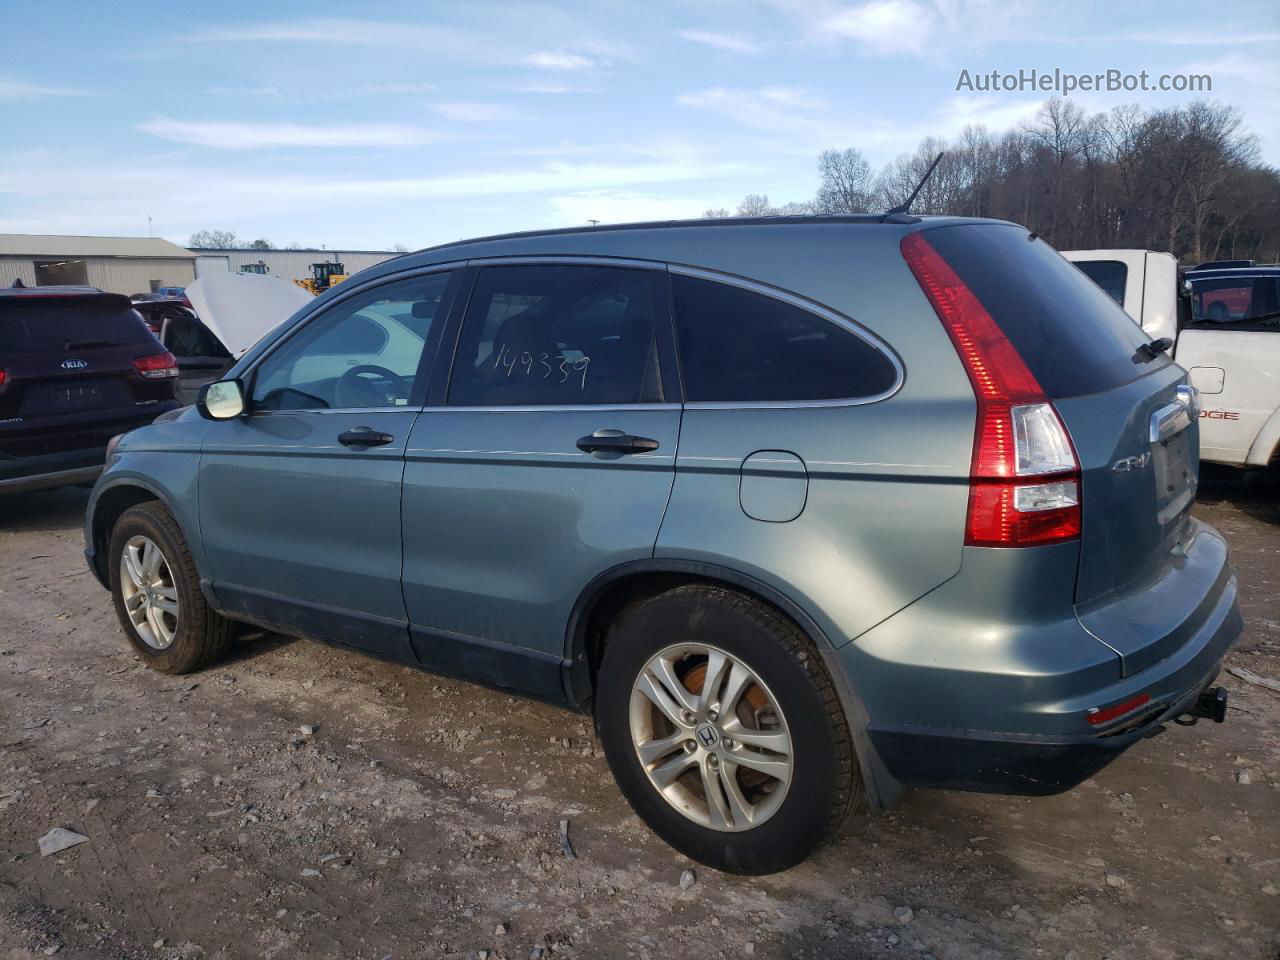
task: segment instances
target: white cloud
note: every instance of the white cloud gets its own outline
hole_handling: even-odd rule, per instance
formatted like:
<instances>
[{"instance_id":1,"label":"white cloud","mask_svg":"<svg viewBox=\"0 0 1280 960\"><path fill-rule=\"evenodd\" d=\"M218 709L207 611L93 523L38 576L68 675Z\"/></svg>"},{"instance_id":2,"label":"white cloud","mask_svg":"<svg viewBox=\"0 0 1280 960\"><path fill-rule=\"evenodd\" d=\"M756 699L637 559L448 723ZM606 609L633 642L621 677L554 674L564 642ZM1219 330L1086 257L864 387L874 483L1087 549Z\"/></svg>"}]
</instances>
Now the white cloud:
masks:
<instances>
[{"instance_id":1,"label":"white cloud","mask_svg":"<svg viewBox=\"0 0 1280 960\"><path fill-rule=\"evenodd\" d=\"M835 36L857 41L869 52L880 55L903 53L919 55L929 49L936 15L932 10L913 0L872 0L865 4L840 10L827 17L822 26L825 31Z\"/></svg>"},{"instance_id":2,"label":"white cloud","mask_svg":"<svg viewBox=\"0 0 1280 960\"><path fill-rule=\"evenodd\" d=\"M715 49L742 54L755 54L763 51L764 46L749 38L738 34L696 30L683 30L678 32L678 36L687 41L711 47Z\"/></svg>"},{"instance_id":3,"label":"white cloud","mask_svg":"<svg viewBox=\"0 0 1280 960\"><path fill-rule=\"evenodd\" d=\"M418 177L329 177L277 174L250 167L195 168L153 164L108 167L87 158L80 165L57 164L50 155L0 157L0 193L22 197L36 212L25 220L10 204L0 220L0 231L22 232L40 217L62 230L77 222L81 229L111 230L137 219L137 210L149 208L169 210L172 218L197 222L214 216L224 221L314 210L316 197L324 197L328 218L368 218L367 204L381 202L399 205L418 200L448 200L544 193L567 197L590 191L626 192L642 185L703 181L713 182L748 169L737 162L710 162L691 152L625 163L548 161L525 166Z\"/></svg>"},{"instance_id":4,"label":"white cloud","mask_svg":"<svg viewBox=\"0 0 1280 960\"><path fill-rule=\"evenodd\" d=\"M744 126L777 132L811 126L814 119L806 114L825 108L824 102L802 90L791 88L766 88L751 90L717 87L697 92L678 95L677 102L683 106L703 109L721 114Z\"/></svg>"},{"instance_id":5,"label":"white cloud","mask_svg":"<svg viewBox=\"0 0 1280 960\"><path fill-rule=\"evenodd\" d=\"M201 42L255 42L310 43L398 47L427 47L434 44L447 44L457 39L459 32L452 29L428 24L347 18L314 18L307 20L254 23L207 29L190 34L185 39Z\"/></svg>"},{"instance_id":6,"label":"white cloud","mask_svg":"<svg viewBox=\"0 0 1280 960\"><path fill-rule=\"evenodd\" d=\"M276 147L397 147L418 145L443 139L441 135L421 128L400 124L307 125L285 123L185 122L161 117L136 125L139 131L161 138L194 145L221 149L242 150Z\"/></svg>"},{"instance_id":7,"label":"white cloud","mask_svg":"<svg viewBox=\"0 0 1280 960\"><path fill-rule=\"evenodd\" d=\"M483 123L501 120L509 116L510 112L507 107L497 104L475 103L463 103L443 103L434 105L433 109L447 119L467 123Z\"/></svg>"},{"instance_id":8,"label":"white cloud","mask_svg":"<svg viewBox=\"0 0 1280 960\"><path fill-rule=\"evenodd\" d=\"M78 97L91 95L88 91L27 83L15 80L0 77L0 102L8 102L38 99L50 97Z\"/></svg>"},{"instance_id":9,"label":"white cloud","mask_svg":"<svg viewBox=\"0 0 1280 960\"><path fill-rule=\"evenodd\" d=\"M601 189L577 192L550 197L548 201L552 212L551 222L557 225L570 226L585 224L593 219L604 223L619 223L658 220L686 219L696 217L707 207L705 200L657 195L640 192Z\"/></svg>"},{"instance_id":10,"label":"white cloud","mask_svg":"<svg viewBox=\"0 0 1280 960\"><path fill-rule=\"evenodd\" d=\"M233 86L217 85L207 88L206 92L211 95L231 98L257 100L271 100L283 103L297 103L301 104L342 102L367 97L429 94L439 89L434 83L384 83L343 86L327 89L319 87L286 90L276 86Z\"/></svg>"},{"instance_id":11,"label":"white cloud","mask_svg":"<svg viewBox=\"0 0 1280 960\"><path fill-rule=\"evenodd\" d=\"M1215 30L1172 30L1154 31L1131 35L1119 35L1105 38L1110 41L1181 46L1203 46L1212 47L1263 44L1273 47L1280 42L1280 32L1255 30L1245 24L1238 30L1229 31ZM1095 42L1095 38L1088 38L1085 42Z\"/></svg>"},{"instance_id":12,"label":"white cloud","mask_svg":"<svg viewBox=\"0 0 1280 960\"><path fill-rule=\"evenodd\" d=\"M515 92L535 94L556 95L576 92L575 88L562 84L529 84L514 88Z\"/></svg>"},{"instance_id":13,"label":"white cloud","mask_svg":"<svg viewBox=\"0 0 1280 960\"><path fill-rule=\"evenodd\" d=\"M982 126L995 133L1003 132L1033 118L1044 102L1044 98L1013 98L994 96L970 96L962 95L953 97L944 102L937 112L937 121L925 124L936 136L951 137L958 135L966 126Z\"/></svg>"},{"instance_id":14,"label":"white cloud","mask_svg":"<svg viewBox=\"0 0 1280 960\"><path fill-rule=\"evenodd\" d=\"M595 61L585 56L578 54L561 52L541 51L530 55L525 58L525 63L543 69L562 71L571 71L585 69L595 65Z\"/></svg>"}]
</instances>

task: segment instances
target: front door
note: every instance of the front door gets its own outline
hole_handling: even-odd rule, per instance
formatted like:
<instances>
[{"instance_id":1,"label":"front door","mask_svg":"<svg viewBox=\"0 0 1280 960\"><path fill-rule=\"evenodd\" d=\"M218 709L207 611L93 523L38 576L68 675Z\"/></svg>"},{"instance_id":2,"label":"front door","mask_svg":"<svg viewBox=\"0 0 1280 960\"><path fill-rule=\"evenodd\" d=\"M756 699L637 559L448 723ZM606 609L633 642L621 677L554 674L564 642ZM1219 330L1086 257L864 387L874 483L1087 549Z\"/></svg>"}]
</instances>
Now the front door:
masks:
<instances>
[{"instance_id":1,"label":"front door","mask_svg":"<svg viewBox=\"0 0 1280 960\"><path fill-rule=\"evenodd\" d=\"M201 532L213 590L224 607L285 631L318 636L410 660L401 587L401 484L406 443L426 393L425 372L432 362L451 294L451 273L434 273L384 283L357 291L312 318L265 356L248 375L249 409L240 419L212 423L204 438L199 484Z\"/></svg>"},{"instance_id":2,"label":"front door","mask_svg":"<svg viewBox=\"0 0 1280 960\"><path fill-rule=\"evenodd\" d=\"M618 267L556 262L488 266L478 271L462 324L446 403L425 408L415 425L406 451L404 592L416 654L431 667L550 697L558 694L567 620L578 596L593 578L619 563L651 557L672 483L680 414L669 356L666 270L638 265Z\"/></svg>"}]
</instances>

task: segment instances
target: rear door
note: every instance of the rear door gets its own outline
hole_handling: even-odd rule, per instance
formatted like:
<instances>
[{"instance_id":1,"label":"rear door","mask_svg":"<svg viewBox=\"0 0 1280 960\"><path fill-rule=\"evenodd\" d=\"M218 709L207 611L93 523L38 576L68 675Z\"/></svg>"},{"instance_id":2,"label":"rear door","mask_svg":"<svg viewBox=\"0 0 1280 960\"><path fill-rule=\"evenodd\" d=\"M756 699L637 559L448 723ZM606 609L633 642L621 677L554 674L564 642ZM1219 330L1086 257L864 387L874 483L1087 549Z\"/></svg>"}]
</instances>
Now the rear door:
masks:
<instances>
[{"instance_id":1,"label":"rear door","mask_svg":"<svg viewBox=\"0 0 1280 960\"><path fill-rule=\"evenodd\" d=\"M1192 280L1191 317L1178 336L1177 361L1191 372L1192 382L1202 390L1201 453L1204 459L1231 464L1244 464L1261 430L1280 405L1280 319L1274 315L1280 310L1280 292L1276 276L1246 276Z\"/></svg>"},{"instance_id":2,"label":"rear door","mask_svg":"<svg viewBox=\"0 0 1280 960\"><path fill-rule=\"evenodd\" d=\"M172 364L160 360L165 350L124 296L98 293L32 293L0 295L0 478L25 475L33 458L41 459L41 473L84 466L86 457L98 456L111 436L144 423L175 404ZM134 362L144 360L145 373Z\"/></svg>"},{"instance_id":3,"label":"rear door","mask_svg":"<svg viewBox=\"0 0 1280 960\"><path fill-rule=\"evenodd\" d=\"M404 487L405 549L404 592L416 653L424 663L505 686L556 695L566 627L576 597L593 578L619 563L651 557L671 486L680 418L670 353L665 269L648 264L607 265L570 262L526 262L487 266L479 269L461 327L446 403L425 408L409 439Z\"/></svg>"},{"instance_id":4,"label":"rear door","mask_svg":"<svg viewBox=\"0 0 1280 960\"><path fill-rule=\"evenodd\" d=\"M1195 623L1194 610L1218 597L1225 560L1216 536L1194 537L1197 525L1190 518L1198 475L1198 432L1189 401L1185 373L1164 353L1152 355L1141 349L1148 339L1112 299L1041 241L1030 241L1026 229L999 225L963 225L930 230L928 237L988 310L1053 402L1070 435L1081 469L1082 527L1075 597L1078 618L1093 634L1120 654L1127 673L1143 668L1173 650Z\"/></svg>"},{"instance_id":5,"label":"rear door","mask_svg":"<svg viewBox=\"0 0 1280 960\"><path fill-rule=\"evenodd\" d=\"M376 284L335 301L274 346L249 373L249 406L245 417L210 423L204 435L199 482L199 507L202 538L213 590L227 608L289 632L302 632L410 660L401 583L401 484L406 443L426 392L426 372L434 359L456 274L439 272Z\"/></svg>"}]
</instances>

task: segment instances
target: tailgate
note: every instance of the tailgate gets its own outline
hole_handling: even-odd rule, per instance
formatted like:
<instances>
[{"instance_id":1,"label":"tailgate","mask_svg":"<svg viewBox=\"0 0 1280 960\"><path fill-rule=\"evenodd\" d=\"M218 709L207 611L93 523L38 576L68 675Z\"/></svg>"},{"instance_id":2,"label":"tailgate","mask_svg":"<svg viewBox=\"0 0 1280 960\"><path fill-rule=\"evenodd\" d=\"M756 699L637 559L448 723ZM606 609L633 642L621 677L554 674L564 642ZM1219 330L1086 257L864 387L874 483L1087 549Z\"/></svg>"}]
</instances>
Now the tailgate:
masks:
<instances>
[{"instance_id":1,"label":"tailgate","mask_svg":"<svg viewBox=\"0 0 1280 960\"><path fill-rule=\"evenodd\" d=\"M1170 365L1132 382L1100 393L1054 401L1075 445L1081 466L1082 530L1076 597L1078 619L1091 633L1122 655L1126 675L1143 669L1177 649L1210 612L1229 575L1225 544L1217 534L1191 519L1198 473L1198 421L1185 388L1186 374L1178 366Z\"/></svg>"}]
</instances>

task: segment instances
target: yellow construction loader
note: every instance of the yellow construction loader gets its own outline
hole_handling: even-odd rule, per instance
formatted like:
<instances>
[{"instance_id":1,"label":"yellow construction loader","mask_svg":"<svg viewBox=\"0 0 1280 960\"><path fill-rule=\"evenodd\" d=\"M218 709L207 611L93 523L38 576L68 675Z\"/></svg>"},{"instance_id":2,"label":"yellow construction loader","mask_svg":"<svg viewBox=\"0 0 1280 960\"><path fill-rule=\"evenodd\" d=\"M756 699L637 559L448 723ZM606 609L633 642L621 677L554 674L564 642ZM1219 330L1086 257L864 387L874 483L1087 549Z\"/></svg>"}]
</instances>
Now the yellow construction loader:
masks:
<instances>
[{"instance_id":1,"label":"yellow construction loader","mask_svg":"<svg viewBox=\"0 0 1280 960\"><path fill-rule=\"evenodd\" d=\"M321 262L311 264L312 277L300 280L293 281L316 296L322 293L334 285L348 278L344 264L340 262Z\"/></svg>"}]
</instances>

